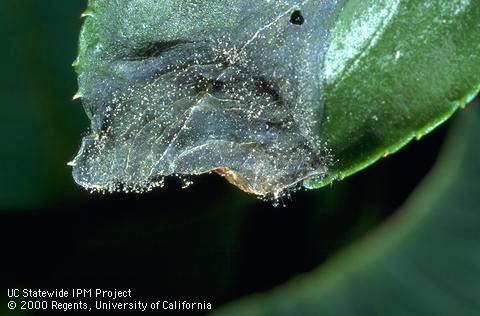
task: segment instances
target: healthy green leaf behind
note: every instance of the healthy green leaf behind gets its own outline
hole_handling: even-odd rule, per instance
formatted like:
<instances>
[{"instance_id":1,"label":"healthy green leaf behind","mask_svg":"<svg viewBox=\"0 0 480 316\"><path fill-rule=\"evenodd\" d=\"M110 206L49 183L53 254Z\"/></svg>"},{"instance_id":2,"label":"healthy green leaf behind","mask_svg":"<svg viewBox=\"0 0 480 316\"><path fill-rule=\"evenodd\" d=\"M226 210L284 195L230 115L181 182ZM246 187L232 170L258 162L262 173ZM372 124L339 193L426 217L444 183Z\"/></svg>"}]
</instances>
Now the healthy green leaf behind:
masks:
<instances>
[{"instance_id":1,"label":"healthy green leaf behind","mask_svg":"<svg viewBox=\"0 0 480 316\"><path fill-rule=\"evenodd\" d=\"M75 40L81 25L80 13L85 4L81 1L65 1L61 0L43 1L22 1L8 0L0 2L0 35L4 49L0 50L0 58L3 62L2 67L0 98L2 102L2 109L0 129L0 142L2 146L0 153L0 207L2 211L25 210L79 198L83 192L73 183L70 171L66 163L71 157L73 151L77 150L79 133L89 125L78 104L71 102L71 97L77 86L76 79L71 67L71 62L77 52Z\"/></svg>"},{"instance_id":2,"label":"healthy green leaf behind","mask_svg":"<svg viewBox=\"0 0 480 316\"><path fill-rule=\"evenodd\" d=\"M480 246L480 211L480 187L477 182L480 172L480 143L478 139L480 132L480 117L478 104L459 117L456 127L445 145L443 154L432 172L414 193L401 210L383 226L367 238L333 258L317 270L295 279L267 294L253 296L229 305L212 314L219 316L247 315L251 316L316 315L366 316L371 315L422 315L426 316L477 315L480 308Z\"/></svg>"}]
</instances>

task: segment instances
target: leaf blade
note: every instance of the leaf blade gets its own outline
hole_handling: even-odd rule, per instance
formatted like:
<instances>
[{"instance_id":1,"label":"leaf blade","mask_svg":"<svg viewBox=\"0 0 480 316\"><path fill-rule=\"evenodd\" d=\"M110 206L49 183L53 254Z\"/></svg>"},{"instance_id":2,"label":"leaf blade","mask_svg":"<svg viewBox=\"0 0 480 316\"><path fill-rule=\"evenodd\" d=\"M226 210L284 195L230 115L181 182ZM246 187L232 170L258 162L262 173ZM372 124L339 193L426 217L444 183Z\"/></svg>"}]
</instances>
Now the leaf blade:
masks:
<instances>
[{"instance_id":1,"label":"leaf blade","mask_svg":"<svg viewBox=\"0 0 480 316\"><path fill-rule=\"evenodd\" d=\"M360 171L378 160L400 149L412 140L421 137L445 121L460 107L471 101L480 90L480 39L478 35L480 31L480 9L478 1L452 1L447 4L441 1L385 1L395 9L388 27L382 26L380 37L375 30L370 38L376 37L374 43L368 42L368 55L363 51L344 62L348 65L355 64L355 68L348 71L346 76L332 75L326 88L326 117L320 131L338 159L328 176L320 181L307 183L308 187L317 188ZM379 17L384 7L374 1L350 1L340 17L332 36L333 40L326 59L344 55L350 51L338 41L353 37L350 41L357 41L355 32L351 32L351 17L358 15ZM379 11L374 14L369 11L372 7Z\"/></svg>"}]
</instances>

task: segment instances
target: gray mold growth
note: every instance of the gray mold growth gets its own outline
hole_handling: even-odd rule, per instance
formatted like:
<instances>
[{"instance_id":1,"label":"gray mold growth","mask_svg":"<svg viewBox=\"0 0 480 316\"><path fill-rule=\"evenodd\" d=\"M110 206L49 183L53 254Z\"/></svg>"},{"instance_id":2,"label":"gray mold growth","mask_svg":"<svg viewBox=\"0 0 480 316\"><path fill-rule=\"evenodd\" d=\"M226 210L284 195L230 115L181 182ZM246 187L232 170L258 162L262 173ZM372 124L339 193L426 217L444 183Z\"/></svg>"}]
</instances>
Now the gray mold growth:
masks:
<instances>
[{"instance_id":1,"label":"gray mold growth","mask_svg":"<svg viewBox=\"0 0 480 316\"><path fill-rule=\"evenodd\" d=\"M162 176L217 172L242 189L255 194L279 196L284 190L295 186L307 178L321 177L326 173L331 157L317 134L322 119L324 58L334 18L341 5L335 1L326 0L296 1L219 1L91 0L91 15L87 19L81 40L79 83L85 109L92 122L92 134L84 138L80 151L72 163L74 179L85 188L103 190L147 190L162 184ZM96 36L87 36L88 31Z\"/></svg>"}]
</instances>

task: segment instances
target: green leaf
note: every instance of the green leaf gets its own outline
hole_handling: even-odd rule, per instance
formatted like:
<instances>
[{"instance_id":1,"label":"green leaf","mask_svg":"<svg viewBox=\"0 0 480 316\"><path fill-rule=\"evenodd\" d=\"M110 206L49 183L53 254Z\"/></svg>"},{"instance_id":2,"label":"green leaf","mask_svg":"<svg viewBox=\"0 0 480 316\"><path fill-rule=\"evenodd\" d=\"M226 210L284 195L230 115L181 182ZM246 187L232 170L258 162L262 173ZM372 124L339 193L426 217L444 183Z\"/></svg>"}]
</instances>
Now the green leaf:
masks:
<instances>
[{"instance_id":1,"label":"green leaf","mask_svg":"<svg viewBox=\"0 0 480 316\"><path fill-rule=\"evenodd\" d=\"M480 90L480 0L455 0L451 1L433 0L426 1L408 0L350 0L347 4L338 19L326 57L326 96L325 113L320 133L329 146L336 160L326 178L305 184L309 187L323 186L338 178L343 178L364 168L381 158L398 150L415 137L420 138L450 117L459 106L465 106Z\"/></svg>"},{"instance_id":2,"label":"green leaf","mask_svg":"<svg viewBox=\"0 0 480 316\"><path fill-rule=\"evenodd\" d=\"M477 92L480 82L480 7L477 0L431 1L398 0L368 1L305 1L301 2L220 0L201 3L185 1L122 0L118 1L90 0L80 43L80 54L76 64L85 109L92 122L92 134L83 140L82 148L72 164L74 179L86 188L104 190L146 190L162 185L164 175L217 172L242 189L255 194L279 196L284 190L302 183L307 187L318 187L355 172L403 146L415 136L419 137L447 118Z\"/></svg>"},{"instance_id":3,"label":"green leaf","mask_svg":"<svg viewBox=\"0 0 480 316\"><path fill-rule=\"evenodd\" d=\"M438 163L402 209L382 227L367 238L336 256L319 269L297 278L269 293L244 299L218 310L214 315L248 315L252 316L265 315L418 315L463 315L478 315L480 304L480 227L480 188L478 184L480 153L480 118L479 107L475 106L459 118L455 129L448 140Z\"/></svg>"}]
</instances>

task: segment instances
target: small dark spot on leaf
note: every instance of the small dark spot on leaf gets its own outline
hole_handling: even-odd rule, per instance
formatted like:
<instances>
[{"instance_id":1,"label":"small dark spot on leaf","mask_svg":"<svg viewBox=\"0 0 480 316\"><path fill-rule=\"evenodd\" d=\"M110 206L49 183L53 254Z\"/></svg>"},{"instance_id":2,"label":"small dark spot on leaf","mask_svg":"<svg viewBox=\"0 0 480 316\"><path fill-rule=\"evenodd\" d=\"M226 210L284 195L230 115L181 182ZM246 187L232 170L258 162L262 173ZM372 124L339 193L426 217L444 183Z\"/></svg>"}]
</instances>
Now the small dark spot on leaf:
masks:
<instances>
[{"instance_id":1,"label":"small dark spot on leaf","mask_svg":"<svg viewBox=\"0 0 480 316\"><path fill-rule=\"evenodd\" d=\"M227 61L222 61L220 64L220 68L223 69L225 69L229 67L230 65L231 64Z\"/></svg>"},{"instance_id":2,"label":"small dark spot on leaf","mask_svg":"<svg viewBox=\"0 0 480 316\"><path fill-rule=\"evenodd\" d=\"M290 18L290 23L297 25L302 25L304 22L305 21L303 16L299 10L295 10L292 14Z\"/></svg>"},{"instance_id":3,"label":"small dark spot on leaf","mask_svg":"<svg viewBox=\"0 0 480 316\"><path fill-rule=\"evenodd\" d=\"M210 88L212 92L220 92L223 88L224 90L225 83L221 81L217 80L213 80L210 84L211 88Z\"/></svg>"},{"instance_id":4,"label":"small dark spot on leaf","mask_svg":"<svg viewBox=\"0 0 480 316\"><path fill-rule=\"evenodd\" d=\"M266 124L267 130L270 130L274 128L277 129L281 129L283 127L283 123L281 122L267 122Z\"/></svg>"},{"instance_id":5,"label":"small dark spot on leaf","mask_svg":"<svg viewBox=\"0 0 480 316\"><path fill-rule=\"evenodd\" d=\"M224 90L226 86L225 82L218 80L216 80L208 79L200 75L194 78L195 84L194 86L196 93L206 92L217 93L215 92L220 92Z\"/></svg>"},{"instance_id":6,"label":"small dark spot on leaf","mask_svg":"<svg viewBox=\"0 0 480 316\"><path fill-rule=\"evenodd\" d=\"M181 40L175 40L173 41L163 41L147 43L140 47L133 50L129 56L124 59L129 60L141 60L150 58L154 58L159 56L163 53L169 50L173 49L177 46L187 43L187 41Z\"/></svg>"},{"instance_id":7,"label":"small dark spot on leaf","mask_svg":"<svg viewBox=\"0 0 480 316\"><path fill-rule=\"evenodd\" d=\"M280 97L278 93L275 89L273 85L267 82L262 79L259 79L256 83L256 89L257 94L264 94L270 96L272 101L274 102L279 101Z\"/></svg>"}]
</instances>

